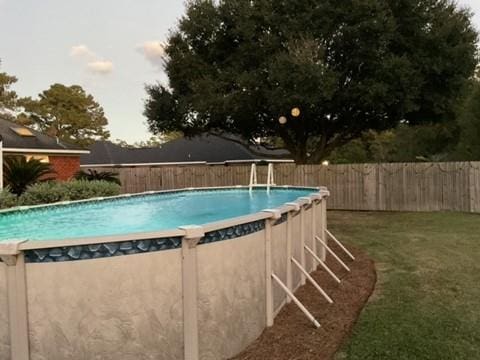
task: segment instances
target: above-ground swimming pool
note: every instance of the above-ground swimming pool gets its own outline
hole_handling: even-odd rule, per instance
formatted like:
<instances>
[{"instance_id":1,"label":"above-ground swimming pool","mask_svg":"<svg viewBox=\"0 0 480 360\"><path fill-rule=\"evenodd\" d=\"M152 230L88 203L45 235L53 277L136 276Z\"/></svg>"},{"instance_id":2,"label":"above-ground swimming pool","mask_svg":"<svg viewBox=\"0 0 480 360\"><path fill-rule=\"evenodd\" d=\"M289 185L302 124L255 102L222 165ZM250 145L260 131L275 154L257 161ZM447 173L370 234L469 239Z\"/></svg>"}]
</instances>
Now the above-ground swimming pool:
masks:
<instances>
[{"instance_id":1,"label":"above-ground swimming pool","mask_svg":"<svg viewBox=\"0 0 480 360\"><path fill-rule=\"evenodd\" d=\"M246 188L226 188L228 189L174 191L141 195L118 197L100 201L77 202L64 205L33 207L17 211L0 212L0 241L16 239L35 240L51 240L81 238L158 231L177 228L183 225L199 225L256 213L264 209L274 208L312 193L315 189L291 188L274 188L268 192L263 188L257 188L250 191Z\"/></svg>"},{"instance_id":2,"label":"above-ground swimming pool","mask_svg":"<svg viewBox=\"0 0 480 360\"><path fill-rule=\"evenodd\" d=\"M324 260L325 250L315 242L315 236L325 239L327 189L292 187L255 188L250 192L247 187L226 188L190 189L149 193L17 209L0 213L0 358L17 360L112 359L132 360L153 359L224 359L236 355L257 338L287 301L284 291L271 282L273 273L293 291L305 282L305 275L292 268L291 258L295 257L307 271L313 271L317 264L305 251L305 245Z\"/></svg>"}]
</instances>

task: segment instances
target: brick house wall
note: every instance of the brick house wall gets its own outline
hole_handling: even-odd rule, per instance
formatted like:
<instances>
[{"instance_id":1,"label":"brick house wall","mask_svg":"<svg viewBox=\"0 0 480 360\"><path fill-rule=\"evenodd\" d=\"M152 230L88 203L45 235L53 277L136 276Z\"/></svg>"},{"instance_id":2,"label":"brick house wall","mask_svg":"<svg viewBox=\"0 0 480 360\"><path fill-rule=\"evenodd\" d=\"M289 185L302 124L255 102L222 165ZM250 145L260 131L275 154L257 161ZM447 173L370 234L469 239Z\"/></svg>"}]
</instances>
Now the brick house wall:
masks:
<instances>
[{"instance_id":1,"label":"brick house wall","mask_svg":"<svg viewBox=\"0 0 480 360\"><path fill-rule=\"evenodd\" d=\"M57 180L65 181L71 179L80 169L80 156L65 156L49 155L49 161L52 168L56 173L55 176Z\"/></svg>"}]
</instances>

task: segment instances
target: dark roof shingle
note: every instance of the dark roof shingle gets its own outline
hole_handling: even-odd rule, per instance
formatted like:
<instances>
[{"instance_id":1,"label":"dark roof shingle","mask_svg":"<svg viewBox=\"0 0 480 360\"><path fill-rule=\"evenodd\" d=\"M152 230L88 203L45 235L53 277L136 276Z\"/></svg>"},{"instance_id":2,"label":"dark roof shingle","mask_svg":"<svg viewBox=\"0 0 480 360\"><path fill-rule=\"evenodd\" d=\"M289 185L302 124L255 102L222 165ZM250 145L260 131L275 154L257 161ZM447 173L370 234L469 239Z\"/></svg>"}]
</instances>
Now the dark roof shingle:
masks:
<instances>
[{"instance_id":1,"label":"dark roof shingle","mask_svg":"<svg viewBox=\"0 0 480 360\"><path fill-rule=\"evenodd\" d=\"M59 141L55 138L48 136L30 128L14 123L4 119L0 118L0 134L2 138L4 148L32 149L51 150L83 150L81 147L63 142ZM34 136L24 136L20 135L13 130L13 128L27 128Z\"/></svg>"},{"instance_id":2,"label":"dark roof shingle","mask_svg":"<svg viewBox=\"0 0 480 360\"><path fill-rule=\"evenodd\" d=\"M125 148L110 142L103 141L99 141L93 144L90 148L90 154L81 156L81 165L98 165L102 164L115 165L138 164L180 163L185 162L206 162L210 163L232 161L251 161L256 159L260 160L274 158L280 156L285 159L290 159L289 153L284 150L268 150L262 147L248 149L244 146L234 141L230 140L214 135L209 135L205 134L191 138L182 138L174 140L154 148ZM260 152L263 155L255 155Z\"/></svg>"}]
</instances>

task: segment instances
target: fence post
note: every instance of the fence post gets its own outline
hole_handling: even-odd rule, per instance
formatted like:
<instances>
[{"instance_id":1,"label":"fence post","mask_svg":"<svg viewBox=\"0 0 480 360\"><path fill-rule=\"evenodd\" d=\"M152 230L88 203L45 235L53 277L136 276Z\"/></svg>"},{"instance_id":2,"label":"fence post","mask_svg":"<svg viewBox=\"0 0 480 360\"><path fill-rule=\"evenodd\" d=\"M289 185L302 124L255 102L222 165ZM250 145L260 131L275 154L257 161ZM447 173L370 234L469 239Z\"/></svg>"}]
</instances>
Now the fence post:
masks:
<instances>
[{"instance_id":1,"label":"fence post","mask_svg":"<svg viewBox=\"0 0 480 360\"><path fill-rule=\"evenodd\" d=\"M184 340L184 360L199 360L198 325L198 284L197 261L197 244L204 235L204 231L202 227L198 226L185 226L179 228L186 232L182 240L182 276L183 298L183 318Z\"/></svg>"},{"instance_id":2,"label":"fence post","mask_svg":"<svg viewBox=\"0 0 480 360\"><path fill-rule=\"evenodd\" d=\"M480 212L480 162L469 162L469 189L468 196L470 200L470 205L469 212L476 213Z\"/></svg>"}]
</instances>

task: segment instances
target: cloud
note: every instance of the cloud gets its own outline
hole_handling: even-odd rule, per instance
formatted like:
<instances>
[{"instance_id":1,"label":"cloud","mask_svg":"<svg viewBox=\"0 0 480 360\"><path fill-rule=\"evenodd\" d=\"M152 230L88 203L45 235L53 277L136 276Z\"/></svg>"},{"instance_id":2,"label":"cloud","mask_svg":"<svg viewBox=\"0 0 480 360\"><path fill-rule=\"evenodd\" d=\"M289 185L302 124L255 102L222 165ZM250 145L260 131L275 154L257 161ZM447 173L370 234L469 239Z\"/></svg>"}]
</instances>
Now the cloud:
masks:
<instances>
[{"instance_id":1,"label":"cloud","mask_svg":"<svg viewBox=\"0 0 480 360\"><path fill-rule=\"evenodd\" d=\"M93 73L104 75L111 73L113 70L113 64L111 61L105 60L97 60L95 61L90 62L87 64L87 68Z\"/></svg>"},{"instance_id":2,"label":"cloud","mask_svg":"<svg viewBox=\"0 0 480 360\"><path fill-rule=\"evenodd\" d=\"M163 60L165 55L165 44L159 41L147 41L137 46L137 50L150 62L153 66L162 68L163 64Z\"/></svg>"},{"instance_id":3,"label":"cloud","mask_svg":"<svg viewBox=\"0 0 480 360\"><path fill-rule=\"evenodd\" d=\"M101 75L105 75L110 74L113 70L113 64L111 61L100 58L96 53L89 49L87 45L80 44L70 47L70 56L81 60L86 62L86 66L88 70L92 73Z\"/></svg>"},{"instance_id":4,"label":"cloud","mask_svg":"<svg viewBox=\"0 0 480 360\"><path fill-rule=\"evenodd\" d=\"M97 58L96 54L92 51L85 45L75 45L77 46L72 46L70 50L70 56L78 58L95 59Z\"/></svg>"}]
</instances>

